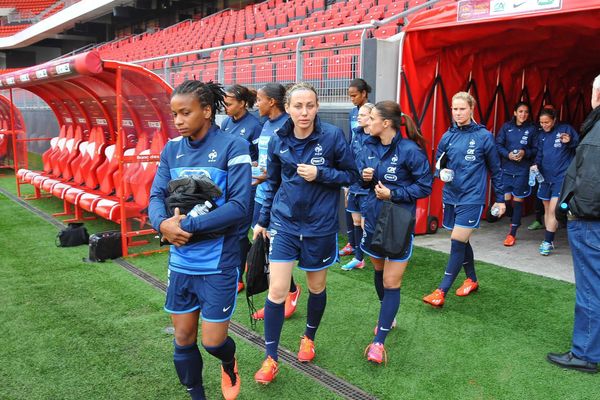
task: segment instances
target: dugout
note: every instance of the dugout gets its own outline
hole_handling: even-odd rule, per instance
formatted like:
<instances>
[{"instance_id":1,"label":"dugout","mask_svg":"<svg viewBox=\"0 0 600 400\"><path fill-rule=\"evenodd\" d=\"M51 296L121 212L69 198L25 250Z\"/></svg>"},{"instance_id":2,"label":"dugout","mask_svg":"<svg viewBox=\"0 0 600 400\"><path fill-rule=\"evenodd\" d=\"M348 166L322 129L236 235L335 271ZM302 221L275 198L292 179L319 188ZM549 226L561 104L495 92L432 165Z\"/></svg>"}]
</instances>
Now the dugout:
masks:
<instances>
[{"instance_id":1,"label":"dugout","mask_svg":"<svg viewBox=\"0 0 600 400\"><path fill-rule=\"evenodd\" d=\"M25 124L20 111L13 105L10 99L0 95L0 168L7 168L16 169L15 158L26 160L27 154L26 146L21 141L24 136L24 130Z\"/></svg>"},{"instance_id":2,"label":"dugout","mask_svg":"<svg viewBox=\"0 0 600 400\"><path fill-rule=\"evenodd\" d=\"M20 168L16 175L18 195L22 184L33 184L38 198L47 193L64 200L64 212L56 215L74 214L73 220L84 220L83 211L88 211L121 225L123 255L128 255L128 246L142 243L134 238L155 232L146 225L147 218L146 211L150 186L162 148L168 139L178 136L172 120L169 103L172 88L158 76L140 66L114 61L101 60L97 52L93 51L60 59L0 76L1 88L9 91L12 100L13 90L26 90L36 95L48 104L58 123L59 129L55 137L28 138L26 132L20 141L43 140L51 141L51 148L42 155L45 171L30 171L27 159L14 158ZM134 228L135 221L140 223Z\"/></svg>"},{"instance_id":3,"label":"dugout","mask_svg":"<svg viewBox=\"0 0 600 400\"><path fill-rule=\"evenodd\" d=\"M532 106L532 117L536 120L543 105L552 104L559 112L559 118L578 128L590 109L591 82L600 72L600 3L594 0L466 0L417 14L406 27L401 46L399 65L401 66L398 83L400 104L405 112L410 113L420 125L429 145L428 155L432 161L437 144L451 122L450 103L452 95L461 90L470 92L477 100L475 119L494 133L512 116L512 107L518 100L528 100ZM441 182L436 179L432 196L418 204L417 232L431 231L442 215Z\"/></svg>"}]
</instances>

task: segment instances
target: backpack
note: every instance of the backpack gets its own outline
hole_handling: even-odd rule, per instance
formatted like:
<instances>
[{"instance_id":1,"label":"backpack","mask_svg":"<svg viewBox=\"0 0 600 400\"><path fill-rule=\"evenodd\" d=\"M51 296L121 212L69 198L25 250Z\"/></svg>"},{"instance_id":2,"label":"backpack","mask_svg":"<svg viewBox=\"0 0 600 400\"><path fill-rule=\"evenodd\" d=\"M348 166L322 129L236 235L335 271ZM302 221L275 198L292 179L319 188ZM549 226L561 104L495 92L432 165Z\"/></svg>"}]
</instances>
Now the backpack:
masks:
<instances>
[{"instance_id":1,"label":"backpack","mask_svg":"<svg viewBox=\"0 0 600 400\"><path fill-rule=\"evenodd\" d=\"M268 278L269 274L269 262L268 258L269 246L269 240L262 237L260 234L249 249L246 262L246 296L249 308L249 312L251 316L256 310L252 296L268 290L269 284ZM255 322L250 316L251 323L252 327L255 328Z\"/></svg>"},{"instance_id":2,"label":"backpack","mask_svg":"<svg viewBox=\"0 0 600 400\"><path fill-rule=\"evenodd\" d=\"M67 227L59 232L56 237L55 243L57 247L70 247L88 244L89 239L89 235L83 223L69 223Z\"/></svg>"}]
</instances>

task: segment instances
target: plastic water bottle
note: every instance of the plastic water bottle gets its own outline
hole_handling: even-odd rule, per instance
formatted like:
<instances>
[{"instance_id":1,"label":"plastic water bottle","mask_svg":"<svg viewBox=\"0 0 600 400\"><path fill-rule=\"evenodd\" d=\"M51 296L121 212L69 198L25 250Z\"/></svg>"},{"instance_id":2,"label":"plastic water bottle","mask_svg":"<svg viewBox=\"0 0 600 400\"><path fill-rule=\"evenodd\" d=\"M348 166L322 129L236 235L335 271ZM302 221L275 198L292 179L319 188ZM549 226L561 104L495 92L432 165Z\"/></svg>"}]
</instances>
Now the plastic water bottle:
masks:
<instances>
[{"instance_id":1,"label":"plastic water bottle","mask_svg":"<svg viewBox=\"0 0 600 400\"><path fill-rule=\"evenodd\" d=\"M500 213L499 208L500 207L495 206L493 207L492 207L491 211L491 215L495 217L498 217Z\"/></svg>"},{"instance_id":2,"label":"plastic water bottle","mask_svg":"<svg viewBox=\"0 0 600 400\"><path fill-rule=\"evenodd\" d=\"M530 170L529 173L528 183L531 187L535 186L536 181L536 177L537 173L535 170Z\"/></svg>"},{"instance_id":3,"label":"plastic water bottle","mask_svg":"<svg viewBox=\"0 0 600 400\"><path fill-rule=\"evenodd\" d=\"M201 204L198 204L191 210L189 214L191 217L195 217L201 215L207 214L211 210L212 206L212 202L211 204L208 200Z\"/></svg>"},{"instance_id":4,"label":"plastic water bottle","mask_svg":"<svg viewBox=\"0 0 600 400\"><path fill-rule=\"evenodd\" d=\"M536 171L536 179L538 183L543 183L545 180L541 173L538 171Z\"/></svg>"},{"instance_id":5,"label":"plastic water bottle","mask_svg":"<svg viewBox=\"0 0 600 400\"><path fill-rule=\"evenodd\" d=\"M516 155L519 153L519 150L515 149L513 149L512 152L515 156Z\"/></svg>"}]
</instances>

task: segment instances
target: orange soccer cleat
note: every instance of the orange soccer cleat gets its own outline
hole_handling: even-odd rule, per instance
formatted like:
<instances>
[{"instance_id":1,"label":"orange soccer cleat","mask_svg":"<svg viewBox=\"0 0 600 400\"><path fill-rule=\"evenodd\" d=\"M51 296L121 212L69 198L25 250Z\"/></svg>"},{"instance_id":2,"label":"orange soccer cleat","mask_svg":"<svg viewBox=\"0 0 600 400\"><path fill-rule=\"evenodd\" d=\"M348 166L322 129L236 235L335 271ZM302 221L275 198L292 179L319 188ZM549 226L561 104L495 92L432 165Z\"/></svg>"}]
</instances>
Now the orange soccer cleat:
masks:
<instances>
[{"instance_id":1,"label":"orange soccer cleat","mask_svg":"<svg viewBox=\"0 0 600 400\"><path fill-rule=\"evenodd\" d=\"M255 381L258 383L266 385L272 382L278 374L279 370L277 361L273 360L269 355L263 362L261 367L256 373L254 377Z\"/></svg>"},{"instance_id":2,"label":"orange soccer cleat","mask_svg":"<svg viewBox=\"0 0 600 400\"><path fill-rule=\"evenodd\" d=\"M470 294L472 292L477 290L479 285L478 286L478 282L474 281L469 278L463 282L463 284L456 291L456 295L459 296L466 296Z\"/></svg>"},{"instance_id":3,"label":"orange soccer cleat","mask_svg":"<svg viewBox=\"0 0 600 400\"><path fill-rule=\"evenodd\" d=\"M314 341L307 337L308 336L303 336L300 343L300 348L297 357L300 362L310 362L314 359L315 355L315 348Z\"/></svg>"},{"instance_id":4,"label":"orange soccer cleat","mask_svg":"<svg viewBox=\"0 0 600 400\"><path fill-rule=\"evenodd\" d=\"M435 291L428 295L424 297L423 296L423 301L435 307L442 307L445 301L445 296L444 292L440 289L436 289Z\"/></svg>"},{"instance_id":5,"label":"orange soccer cleat","mask_svg":"<svg viewBox=\"0 0 600 400\"><path fill-rule=\"evenodd\" d=\"M222 392L224 399L229 400L235 400L240 392L241 380L238 372L237 359L234 365L233 373L229 373L224 370L221 365L221 386Z\"/></svg>"}]
</instances>

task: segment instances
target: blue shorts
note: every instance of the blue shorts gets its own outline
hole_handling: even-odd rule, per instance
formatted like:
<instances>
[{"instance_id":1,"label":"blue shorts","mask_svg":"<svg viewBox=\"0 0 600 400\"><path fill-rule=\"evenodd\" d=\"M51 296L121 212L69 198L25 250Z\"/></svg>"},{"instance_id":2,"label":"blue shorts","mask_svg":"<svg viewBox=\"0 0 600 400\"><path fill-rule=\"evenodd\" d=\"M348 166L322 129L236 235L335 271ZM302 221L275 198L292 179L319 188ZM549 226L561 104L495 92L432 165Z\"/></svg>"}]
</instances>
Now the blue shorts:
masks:
<instances>
[{"instance_id":1,"label":"blue shorts","mask_svg":"<svg viewBox=\"0 0 600 400\"><path fill-rule=\"evenodd\" d=\"M236 308L238 273L238 268L231 268L218 274L200 275L190 275L168 270L168 278L167 295L164 310L172 314L183 314L192 312L200 309L202 319L209 322L224 322L230 320Z\"/></svg>"},{"instance_id":2,"label":"blue shorts","mask_svg":"<svg viewBox=\"0 0 600 400\"><path fill-rule=\"evenodd\" d=\"M453 230L455 226L473 229L477 229L480 225L480 221L484 206L482 205L454 205L443 203L443 227L449 230Z\"/></svg>"},{"instance_id":3,"label":"blue shorts","mask_svg":"<svg viewBox=\"0 0 600 400\"><path fill-rule=\"evenodd\" d=\"M363 237L360 245L363 252L373 258L378 259L385 259L394 262L405 262L409 260L412 255L413 243L414 235L411 235L410 245L400 259L391 259L383 256L370 249L371 240L372 240L373 233L365 231L363 233Z\"/></svg>"},{"instance_id":4,"label":"blue shorts","mask_svg":"<svg viewBox=\"0 0 600 400\"><path fill-rule=\"evenodd\" d=\"M562 182L556 183L543 182L539 184L537 195L539 199L547 201L554 197L560 197L560 193Z\"/></svg>"},{"instance_id":5,"label":"blue shorts","mask_svg":"<svg viewBox=\"0 0 600 400\"><path fill-rule=\"evenodd\" d=\"M272 230L270 232L271 237L269 255L269 262L292 262L298 260L298 268L305 271L318 271L327 268L338 261L338 252L337 233L318 237L301 237Z\"/></svg>"},{"instance_id":6,"label":"blue shorts","mask_svg":"<svg viewBox=\"0 0 600 400\"><path fill-rule=\"evenodd\" d=\"M350 193L348 194L346 211L353 213L359 213L364 216L364 206L367 195Z\"/></svg>"},{"instance_id":7,"label":"blue shorts","mask_svg":"<svg viewBox=\"0 0 600 400\"><path fill-rule=\"evenodd\" d=\"M503 173L502 182L505 194L510 194L517 198L524 198L528 197L531 193L531 188L528 182L528 175L515 175Z\"/></svg>"}]
</instances>

